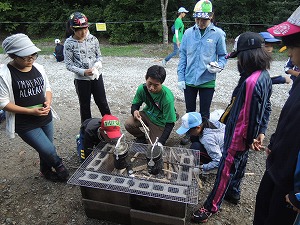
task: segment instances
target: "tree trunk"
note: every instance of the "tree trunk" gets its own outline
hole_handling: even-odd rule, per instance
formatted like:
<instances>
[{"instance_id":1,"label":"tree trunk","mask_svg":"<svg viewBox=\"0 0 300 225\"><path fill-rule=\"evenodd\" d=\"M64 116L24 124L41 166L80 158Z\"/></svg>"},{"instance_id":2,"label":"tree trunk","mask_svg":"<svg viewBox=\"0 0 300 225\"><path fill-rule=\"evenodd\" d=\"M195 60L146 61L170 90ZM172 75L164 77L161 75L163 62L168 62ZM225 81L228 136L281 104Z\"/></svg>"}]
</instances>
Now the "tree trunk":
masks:
<instances>
[{"instance_id":1,"label":"tree trunk","mask_svg":"<svg viewBox=\"0 0 300 225\"><path fill-rule=\"evenodd\" d=\"M168 34L167 17L167 12L168 0L161 0L161 4L162 16L163 34L163 43L166 47L168 43Z\"/></svg>"}]
</instances>

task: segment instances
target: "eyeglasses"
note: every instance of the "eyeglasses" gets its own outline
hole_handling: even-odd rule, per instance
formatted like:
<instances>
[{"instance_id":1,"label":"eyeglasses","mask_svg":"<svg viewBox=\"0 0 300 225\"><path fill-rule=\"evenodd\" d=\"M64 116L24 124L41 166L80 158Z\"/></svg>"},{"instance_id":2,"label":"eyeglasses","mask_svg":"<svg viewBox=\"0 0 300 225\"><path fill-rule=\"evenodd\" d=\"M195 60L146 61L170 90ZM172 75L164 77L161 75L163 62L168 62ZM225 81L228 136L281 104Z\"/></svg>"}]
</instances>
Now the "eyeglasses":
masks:
<instances>
[{"instance_id":1,"label":"eyeglasses","mask_svg":"<svg viewBox=\"0 0 300 225\"><path fill-rule=\"evenodd\" d=\"M31 60L36 60L38 57L38 53L35 53L29 56L21 57L17 56L20 58L25 61L29 62Z\"/></svg>"}]
</instances>

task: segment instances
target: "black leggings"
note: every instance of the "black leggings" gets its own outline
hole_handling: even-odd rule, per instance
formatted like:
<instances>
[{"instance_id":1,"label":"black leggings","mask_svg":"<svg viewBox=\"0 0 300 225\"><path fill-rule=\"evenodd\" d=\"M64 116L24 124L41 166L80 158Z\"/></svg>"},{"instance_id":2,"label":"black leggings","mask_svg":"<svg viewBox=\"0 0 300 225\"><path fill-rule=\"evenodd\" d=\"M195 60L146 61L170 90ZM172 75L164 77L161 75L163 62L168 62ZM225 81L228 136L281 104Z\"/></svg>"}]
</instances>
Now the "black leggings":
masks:
<instances>
[{"instance_id":1,"label":"black leggings","mask_svg":"<svg viewBox=\"0 0 300 225\"><path fill-rule=\"evenodd\" d=\"M100 75L98 80L94 79L95 80L80 80L76 79L75 78L74 83L79 100L80 108L81 123L82 122L83 122L87 119L91 118L91 108L90 104L91 100L91 94L93 94L93 97L96 104L102 116L106 114L111 114L110 111L107 101L106 96L102 75Z\"/></svg>"}]
</instances>

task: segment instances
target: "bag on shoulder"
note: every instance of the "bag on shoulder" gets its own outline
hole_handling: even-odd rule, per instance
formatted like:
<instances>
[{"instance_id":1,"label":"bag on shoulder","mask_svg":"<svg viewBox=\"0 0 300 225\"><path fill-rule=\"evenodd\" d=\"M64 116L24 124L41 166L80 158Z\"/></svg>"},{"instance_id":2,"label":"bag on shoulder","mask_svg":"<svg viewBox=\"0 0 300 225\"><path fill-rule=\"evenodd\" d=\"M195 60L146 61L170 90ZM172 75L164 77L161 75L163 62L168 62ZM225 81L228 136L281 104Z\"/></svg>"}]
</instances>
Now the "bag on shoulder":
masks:
<instances>
[{"instance_id":1,"label":"bag on shoulder","mask_svg":"<svg viewBox=\"0 0 300 225\"><path fill-rule=\"evenodd\" d=\"M171 28L172 33L175 34L175 24L173 24Z\"/></svg>"}]
</instances>

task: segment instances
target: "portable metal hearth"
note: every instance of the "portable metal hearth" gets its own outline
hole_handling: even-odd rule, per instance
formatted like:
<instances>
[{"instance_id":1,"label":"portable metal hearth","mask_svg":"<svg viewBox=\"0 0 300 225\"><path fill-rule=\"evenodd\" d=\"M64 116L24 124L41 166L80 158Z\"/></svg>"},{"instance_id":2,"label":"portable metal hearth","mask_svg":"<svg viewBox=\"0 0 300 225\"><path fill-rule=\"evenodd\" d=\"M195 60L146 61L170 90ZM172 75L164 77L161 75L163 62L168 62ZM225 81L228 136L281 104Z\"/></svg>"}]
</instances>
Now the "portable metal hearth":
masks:
<instances>
[{"instance_id":1,"label":"portable metal hearth","mask_svg":"<svg viewBox=\"0 0 300 225\"><path fill-rule=\"evenodd\" d=\"M113 145L107 144L101 149L97 146L93 152L68 180L68 184L79 185L82 193L83 202L86 214L88 217L111 221L123 224L134 224L138 225L157 224L185 224L185 220L187 204L197 204L200 181L198 172L199 168L200 156L199 151L176 147L163 147L127 142L122 142L117 150Z\"/></svg>"}]
</instances>

